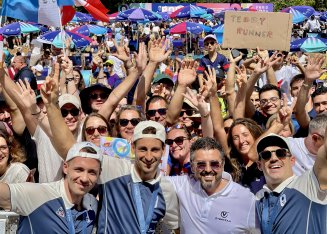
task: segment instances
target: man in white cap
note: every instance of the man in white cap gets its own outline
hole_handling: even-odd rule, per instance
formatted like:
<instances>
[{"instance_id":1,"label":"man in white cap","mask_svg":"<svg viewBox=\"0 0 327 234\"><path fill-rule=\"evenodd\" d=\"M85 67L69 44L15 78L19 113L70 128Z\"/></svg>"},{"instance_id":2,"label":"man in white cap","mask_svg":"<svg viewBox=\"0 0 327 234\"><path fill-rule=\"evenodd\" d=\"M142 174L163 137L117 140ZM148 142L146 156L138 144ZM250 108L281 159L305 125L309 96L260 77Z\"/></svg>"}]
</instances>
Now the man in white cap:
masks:
<instances>
[{"instance_id":1,"label":"man in white cap","mask_svg":"<svg viewBox=\"0 0 327 234\"><path fill-rule=\"evenodd\" d=\"M103 173L100 179L101 188L100 197L102 202L98 225L98 233L154 233L159 220L163 219L164 222L169 229L178 229L178 205L177 198L170 182L165 178L161 178L160 172L158 167L165 152L165 143L166 135L165 128L159 123L152 121L142 121L135 127L132 147L135 154L135 163L133 166L129 161L105 156L103 166Z\"/></svg>"},{"instance_id":2,"label":"man in white cap","mask_svg":"<svg viewBox=\"0 0 327 234\"><path fill-rule=\"evenodd\" d=\"M209 53L201 58L197 73L198 73L200 78L202 79L204 75L204 71L213 68L216 70L221 69L225 72L227 71L229 67L229 63L226 57L223 55L217 52L217 50L219 47L217 39L215 35L211 34L208 34L204 39L204 45L206 50ZM219 71L215 73L219 74Z\"/></svg>"},{"instance_id":3,"label":"man in white cap","mask_svg":"<svg viewBox=\"0 0 327 234\"><path fill-rule=\"evenodd\" d=\"M257 201L256 208L260 223L262 233L327 233L327 227L326 225L327 215L327 134L325 134L324 144L319 148L313 168L298 177L293 175L292 167L295 162L295 158L291 153L287 139L275 134L270 134L258 141L257 150L259 156L258 166L263 172L267 183L262 190L257 193Z\"/></svg>"},{"instance_id":4,"label":"man in white cap","mask_svg":"<svg viewBox=\"0 0 327 234\"><path fill-rule=\"evenodd\" d=\"M13 211L21 215L17 233L51 233L55 232L62 233L92 233L95 222L97 207L97 202L95 198L88 193L95 185L99 177L103 158L100 149L93 144L88 142L81 142L73 145L69 151L63 167L64 178L56 182L39 184L28 183L12 184L0 183L0 208Z\"/></svg>"}]
</instances>

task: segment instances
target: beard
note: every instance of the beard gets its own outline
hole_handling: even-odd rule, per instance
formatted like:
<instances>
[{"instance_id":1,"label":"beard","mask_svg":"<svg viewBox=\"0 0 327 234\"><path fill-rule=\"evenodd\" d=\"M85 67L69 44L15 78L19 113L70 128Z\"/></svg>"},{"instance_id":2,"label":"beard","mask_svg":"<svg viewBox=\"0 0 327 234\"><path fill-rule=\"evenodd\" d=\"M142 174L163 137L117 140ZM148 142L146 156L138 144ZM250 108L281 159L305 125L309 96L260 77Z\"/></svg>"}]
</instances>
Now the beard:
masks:
<instances>
[{"instance_id":1,"label":"beard","mask_svg":"<svg viewBox=\"0 0 327 234\"><path fill-rule=\"evenodd\" d=\"M199 174L201 175L197 178L200 180L202 188L205 190L211 190L216 189L219 185L222 178L222 175L217 173L218 172L213 171L207 172L208 171L203 171ZM211 176L210 180L208 180L207 181L206 176Z\"/></svg>"}]
</instances>

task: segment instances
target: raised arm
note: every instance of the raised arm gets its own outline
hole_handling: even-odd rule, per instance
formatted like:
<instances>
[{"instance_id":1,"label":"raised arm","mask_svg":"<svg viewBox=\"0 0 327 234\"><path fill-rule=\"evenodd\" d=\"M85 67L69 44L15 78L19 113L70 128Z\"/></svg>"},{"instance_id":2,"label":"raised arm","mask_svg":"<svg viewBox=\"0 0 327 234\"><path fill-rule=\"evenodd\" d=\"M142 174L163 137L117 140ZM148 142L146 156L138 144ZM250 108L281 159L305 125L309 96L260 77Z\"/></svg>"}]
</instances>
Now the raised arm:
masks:
<instances>
[{"instance_id":1,"label":"raised arm","mask_svg":"<svg viewBox=\"0 0 327 234\"><path fill-rule=\"evenodd\" d=\"M244 65L241 65L240 68L236 67L237 75L237 80L238 91L236 95L235 102L233 118L235 120L239 118L244 118L245 112L245 108L246 102L245 97L246 99L247 83L247 76L246 69Z\"/></svg>"},{"instance_id":2,"label":"raised arm","mask_svg":"<svg viewBox=\"0 0 327 234\"><path fill-rule=\"evenodd\" d=\"M119 102L126 96L142 73L144 68L144 60L148 60L147 59L146 51L144 43L140 43L139 49L139 53L135 54L136 62L136 67L132 64L130 68L129 66L128 73L129 73L122 83L120 83L118 87L113 90L106 101L102 106L98 113L100 114L107 119L109 119L112 113L115 109ZM124 50L121 48L116 50L121 52L122 54ZM122 58L126 59L127 55L126 53L125 56L121 56L120 58Z\"/></svg>"},{"instance_id":3,"label":"raised arm","mask_svg":"<svg viewBox=\"0 0 327 234\"><path fill-rule=\"evenodd\" d=\"M320 77L324 71L321 68L324 62L324 56L322 55L318 55L314 56L309 56L307 66L304 72L305 78L304 83L303 83L299 92L298 97L297 105L295 106L296 110L296 112L295 116L299 124L302 128L308 128L310 120L310 118L308 114L305 109L305 106L309 99L309 94L313 81L314 81Z\"/></svg>"},{"instance_id":4,"label":"raised arm","mask_svg":"<svg viewBox=\"0 0 327 234\"><path fill-rule=\"evenodd\" d=\"M58 95L59 91L58 89L59 69L59 64L55 64L55 69L54 78L47 77L45 82L41 89L41 95L44 103L46 107L47 111L48 118L52 134L51 141L53 146L56 150L59 155L65 160L67 155L68 151L76 141L74 136L65 123L58 105Z\"/></svg>"},{"instance_id":5,"label":"raised arm","mask_svg":"<svg viewBox=\"0 0 327 234\"><path fill-rule=\"evenodd\" d=\"M186 88L194 82L197 76L196 72L198 65L198 63L192 60L184 60L180 71L178 75L178 84L174 94L168 108L166 120L167 123L172 125L176 123L178 120L180 112L182 108L184 98L183 94L185 94L186 90Z\"/></svg>"},{"instance_id":6,"label":"raised arm","mask_svg":"<svg viewBox=\"0 0 327 234\"><path fill-rule=\"evenodd\" d=\"M227 154L229 151L227 141L227 136L225 131L224 130L223 121L219 100L217 94L216 72L214 68L205 71L208 80L212 83L211 87L209 91L210 110L210 114L213 126L214 136L216 140L220 143L223 148L223 149L227 156Z\"/></svg>"},{"instance_id":7,"label":"raised arm","mask_svg":"<svg viewBox=\"0 0 327 234\"><path fill-rule=\"evenodd\" d=\"M157 67L162 61L166 60L171 53L172 52L169 45L169 40L168 40L163 37L162 39L153 40L149 42L149 49L148 47L149 55L149 63L147 64L142 76L141 77L137 86L134 96L134 104L144 107L147 93L150 91L151 85L155 71ZM167 46L170 49L166 50Z\"/></svg>"},{"instance_id":8,"label":"raised arm","mask_svg":"<svg viewBox=\"0 0 327 234\"><path fill-rule=\"evenodd\" d=\"M237 62L239 62L242 58L242 54L240 54L237 58L233 58L232 54L230 54L230 59L229 57L230 62L230 66L228 71L227 72L226 85L225 83L226 91L226 98L228 106L228 111L230 116L233 116L235 108L234 109L236 95L235 90L235 69Z\"/></svg>"},{"instance_id":9,"label":"raised arm","mask_svg":"<svg viewBox=\"0 0 327 234\"><path fill-rule=\"evenodd\" d=\"M9 186L5 183L0 183L0 189L1 193L0 194L0 208L1 208L7 211L11 210L11 198Z\"/></svg>"}]
</instances>

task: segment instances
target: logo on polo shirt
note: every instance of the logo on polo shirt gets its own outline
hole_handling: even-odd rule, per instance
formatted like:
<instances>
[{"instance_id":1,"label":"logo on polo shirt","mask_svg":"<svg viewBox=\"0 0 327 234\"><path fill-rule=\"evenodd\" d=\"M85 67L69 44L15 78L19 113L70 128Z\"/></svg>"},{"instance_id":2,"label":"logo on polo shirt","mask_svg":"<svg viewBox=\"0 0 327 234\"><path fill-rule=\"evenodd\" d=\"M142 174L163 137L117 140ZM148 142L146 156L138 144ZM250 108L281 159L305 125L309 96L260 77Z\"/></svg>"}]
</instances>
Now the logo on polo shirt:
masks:
<instances>
[{"instance_id":1,"label":"logo on polo shirt","mask_svg":"<svg viewBox=\"0 0 327 234\"><path fill-rule=\"evenodd\" d=\"M231 221L228 216L229 216L229 213L231 212L225 211L221 211L219 215L216 217L214 218L219 220L222 221L227 222L231 222Z\"/></svg>"},{"instance_id":2,"label":"logo on polo shirt","mask_svg":"<svg viewBox=\"0 0 327 234\"><path fill-rule=\"evenodd\" d=\"M57 215L63 218L65 217L65 212L63 208L61 206L56 212Z\"/></svg>"}]
</instances>

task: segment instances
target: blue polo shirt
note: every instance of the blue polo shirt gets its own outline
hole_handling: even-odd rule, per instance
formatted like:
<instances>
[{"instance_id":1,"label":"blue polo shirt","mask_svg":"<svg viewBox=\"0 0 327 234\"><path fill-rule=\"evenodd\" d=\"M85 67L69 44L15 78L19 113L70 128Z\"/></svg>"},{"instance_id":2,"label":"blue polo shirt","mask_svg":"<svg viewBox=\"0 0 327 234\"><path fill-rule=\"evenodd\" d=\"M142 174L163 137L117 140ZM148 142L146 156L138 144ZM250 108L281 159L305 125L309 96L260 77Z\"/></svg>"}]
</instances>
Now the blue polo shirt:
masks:
<instances>
[{"instance_id":1,"label":"blue polo shirt","mask_svg":"<svg viewBox=\"0 0 327 234\"><path fill-rule=\"evenodd\" d=\"M69 233L69 219L67 214L70 213L72 218L75 231L75 233L92 233L95 222L97 207L97 201L92 195L86 194L83 199L83 206L82 210L76 210L75 206L69 201L64 188L64 179L56 182L39 184L30 183L10 184L8 185L10 189L11 197L12 210L20 215L20 220L17 233L29 234L30 233L36 234L53 233ZM86 232L82 232L84 228Z\"/></svg>"},{"instance_id":2,"label":"blue polo shirt","mask_svg":"<svg viewBox=\"0 0 327 234\"><path fill-rule=\"evenodd\" d=\"M219 53L217 53L217 57L216 57L215 61L212 62L209 57L209 55L205 55L205 56L201 58L197 73L199 74L203 74L207 67L209 67L217 69L221 69L225 71L225 72L227 71L229 67L229 63L226 57L223 55Z\"/></svg>"}]
</instances>

